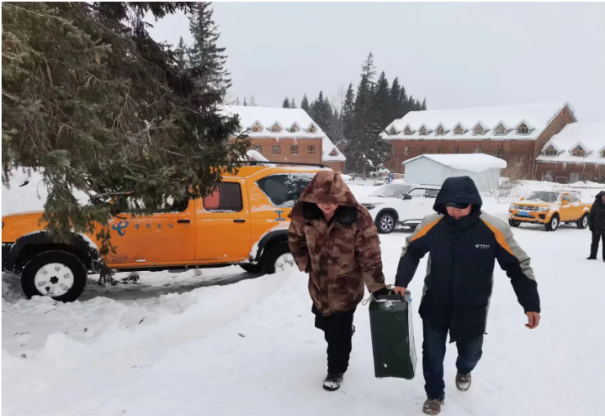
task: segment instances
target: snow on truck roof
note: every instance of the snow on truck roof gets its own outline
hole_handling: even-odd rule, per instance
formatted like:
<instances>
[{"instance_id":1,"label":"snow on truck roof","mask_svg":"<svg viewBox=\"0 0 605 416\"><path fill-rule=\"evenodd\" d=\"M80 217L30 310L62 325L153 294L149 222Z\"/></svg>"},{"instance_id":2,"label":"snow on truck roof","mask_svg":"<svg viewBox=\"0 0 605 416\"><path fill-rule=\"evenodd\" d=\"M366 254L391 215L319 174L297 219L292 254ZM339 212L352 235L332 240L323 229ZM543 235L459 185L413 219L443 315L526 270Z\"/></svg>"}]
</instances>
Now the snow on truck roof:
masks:
<instances>
[{"instance_id":1,"label":"snow on truck roof","mask_svg":"<svg viewBox=\"0 0 605 416\"><path fill-rule=\"evenodd\" d=\"M546 143L542 150L542 155L537 158L537 161L542 162L581 163L588 163L601 165L605 165L605 123L588 123L579 122L566 125L562 131L552 137L550 141ZM579 147L585 151L585 156L575 156L572 151ZM557 151L557 155L548 156L544 152L552 146Z\"/></svg>"},{"instance_id":2,"label":"snow on truck roof","mask_svg":"<svg viewBox=\"0 0 605 416\"><path fill-rule=\"evenodd\" d=\"M407 114L402 118L394 121L387 127L382 135L383 139L390 140L435 139L441 140L448 139L466 139L479 140L483 139L520 140L535 140L551 122L563 109L568 108L574 118L573 109L569 103L565 102L554 103L528 104L441 110L414 111ZM483 134L475 134L474 130L479 124L484 130ZM457 135L455 131L457 127L462 127L462 133ZM408 126L412 134L406 135L405 130ZM500 125L504 126L504 131L496 131ZM426 130L425 134L419 134L423 126ZM528 129L517 130L524 124ZM443 128L442 134L438 134L439 127Z\"/></svg>"},{"instance_id":3,"label":"snow on truck roof","mask_svg":"<svg viewBox=\"0 0 605 416\"><path fill-rule=\"evenodd\" d=\"M274 138L278 140L281 138L304 139L322 139L322 159L324 162L333 161L346 161L346 157L342 153L333 143L327 135L311 117L302 109L292 109L272 107L238 106L223 106L223 110L229 114L237 114L240 119L240 127L242 132L247 130L247 135L251 138ZM277 126L279 131L273 131L273 126ZM255 126L261 131L252 131Z\"/></svg>"},{"instance_id":4,"label":"snow on truck roof","mask_svg":"<svg viewBox=\"0 0 605 416\"><path fill-rule=\"evenodd\" d=\"M485 154L426 154L401 162L405 165L422 158L428 159L445 166L455 169L465 170L473 172L480 172L494 168L505 169L507 166L507 162L499 158Z\"/></svg>"}]
</instances>

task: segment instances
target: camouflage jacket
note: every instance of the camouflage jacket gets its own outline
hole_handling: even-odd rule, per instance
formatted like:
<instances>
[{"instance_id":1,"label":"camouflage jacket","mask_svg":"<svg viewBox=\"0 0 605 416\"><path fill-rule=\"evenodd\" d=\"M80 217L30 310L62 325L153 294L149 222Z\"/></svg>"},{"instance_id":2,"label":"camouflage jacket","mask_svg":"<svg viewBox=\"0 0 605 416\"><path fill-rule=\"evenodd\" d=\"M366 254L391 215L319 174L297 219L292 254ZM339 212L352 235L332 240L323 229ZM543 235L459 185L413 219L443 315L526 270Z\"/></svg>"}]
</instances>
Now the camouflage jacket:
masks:
<instances>
[{"instance_id":1,"label":"camouflage jacket","mask_svg":"<svg viewBox=\"0 0 605 416\"><path fill-rule=\"evenodd\" d=\"M330 171L319 172L303 193L290 214L291 222L288 235L290 248L300 270L310 273L309 290L313 303L323 316L350 310L357 306L364 296L364 281L370 293L385 287L381 257L380 243L375 225L368 211L356 201L350 190L338 174ZM331 222L327 223L316 203L331 203L339 205Z\"/></svg>"}]
</instances>

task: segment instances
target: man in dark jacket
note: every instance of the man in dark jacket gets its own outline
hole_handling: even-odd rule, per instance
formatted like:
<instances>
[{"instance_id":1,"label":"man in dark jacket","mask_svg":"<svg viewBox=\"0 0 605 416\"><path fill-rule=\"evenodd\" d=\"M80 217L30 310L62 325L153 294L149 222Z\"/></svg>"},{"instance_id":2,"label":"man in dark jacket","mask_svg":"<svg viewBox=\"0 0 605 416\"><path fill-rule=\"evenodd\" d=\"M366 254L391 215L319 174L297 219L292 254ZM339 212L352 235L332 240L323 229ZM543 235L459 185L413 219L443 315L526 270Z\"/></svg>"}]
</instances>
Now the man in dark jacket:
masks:
<instances>
[{"instance_id":1,"label":"man in dark jacket","mask_svg":"<svg viewBox=\"0 0 605 416\"><path fill-rule=\"evenodd\" d=\"M527 327L531 329L538 327L540 316L540 301L529 257L516 243L508 224L481 211L482 201L475 184L470 177L455 177L445 181L435 201L434 210L438 213L426 217L409 238L398 266L395 292L403 294L415 274L420 260L426 253L430 253L422 300L419 311L423 321L423 371L427 396L423 409L426 414L434 415L439 413L444 400L443 362L446 350L446 341L449 330L450 342L456 342L458 351L456 386L461 391L469 390L472 372L482 355L482 346L493 283L493 273L496 259L510 279L519 302L523 307L528 319Z\"/></svg>"},{"instance_id":2,"label":"man in dark jacket","mask_svg":"<svg viewBox=\"0 0 605 416\"><path fill-rule=\"evenodd\" d=\"M300 270L310 272L309 290L313 304L312 311L316 315L315 326L323 331L328 345L328 373L323 386L328 391L338 390L347 369L352 348L353 318L356 308L364 296L364 282L370 292L376 295L387 293L382 270L380 243L376 227L367 209L359 204L340 175L331 171L320 171L302 193L290 214L291 222L288 234L290 250Z\"/></svg>"},{"instance_id":3,"label":"man in dark jacket","mask_svg":"<svg viewBox=\"0 0 605 416\"><path fill-rule=\"evenodd\" d=\"M589 228L592 233L592 237L591 252L589 260L596 260L599 244L599 240L602 240L602 253L603 261L605 261L605 191L601 191L596 197L589 214Z\"/></svg>"}]
</instances>

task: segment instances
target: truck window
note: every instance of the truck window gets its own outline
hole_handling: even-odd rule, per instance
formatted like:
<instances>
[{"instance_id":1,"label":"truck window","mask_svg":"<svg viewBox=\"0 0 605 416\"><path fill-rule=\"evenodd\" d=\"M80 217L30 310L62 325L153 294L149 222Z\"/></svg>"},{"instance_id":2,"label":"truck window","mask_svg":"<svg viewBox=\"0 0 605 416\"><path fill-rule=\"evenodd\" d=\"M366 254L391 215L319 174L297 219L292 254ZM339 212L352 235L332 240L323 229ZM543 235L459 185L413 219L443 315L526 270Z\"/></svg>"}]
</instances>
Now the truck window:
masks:
<instances>
[{"instance_id":1,"label":"truck window","mask_svg":"<svg viewBox=\"0 0 605 416\"><path fill-rule=\"evenodd\" d=\"M303 174L279 174L268 176L257 181L257 184L269 199L273 205L283 207L293 207L300 195L306 188L313 178L314 174Z\"/></svg>"},{"instance_id":2,"label":"truck window","mask_svg":"<svg viewBox=\"0 0 605 416\"><path fill-rule=\"evenodd\" d=\"M153 213L178 213L183 212L187 209L189 201L186 199L178 199L170 195L165 197L160 205L153 207ZM126 197L124 201L126 205L129 210L143 209L145 208L145 204L142 199L137 199L130 197ZM118 209L118 212L124 212L124 209Z\"/></svg>"},{"instance_id":3,"label":"truck window","mask_svg":"<svg viewBox=\"0 0 605 416\"><path fill-rule=\"evenodd\" d=\"M204 210L211 212L239 212L243 210L243 204L240 183L221 182L214 192L203 199Z\"/></svg>"}]
</instances>

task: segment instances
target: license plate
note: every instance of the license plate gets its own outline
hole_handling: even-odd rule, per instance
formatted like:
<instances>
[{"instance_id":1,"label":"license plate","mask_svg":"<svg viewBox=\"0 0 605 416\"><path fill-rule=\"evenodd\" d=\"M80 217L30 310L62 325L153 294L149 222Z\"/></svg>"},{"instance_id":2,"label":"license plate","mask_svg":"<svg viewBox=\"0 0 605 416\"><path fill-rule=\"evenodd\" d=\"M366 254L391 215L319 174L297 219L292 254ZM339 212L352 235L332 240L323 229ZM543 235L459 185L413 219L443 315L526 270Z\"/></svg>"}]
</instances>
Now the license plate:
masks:
<instances>
[{"instance_id":1,"label":"license plate","mask_svg":"<svg viewBox=\"0 0 605 416\"><path fill-rule=\"evenodd\" d=\"M518 214L518 216L523 217L530 217L530 212L525 210L520 210Z\"/></svg>"}]
</instances>

